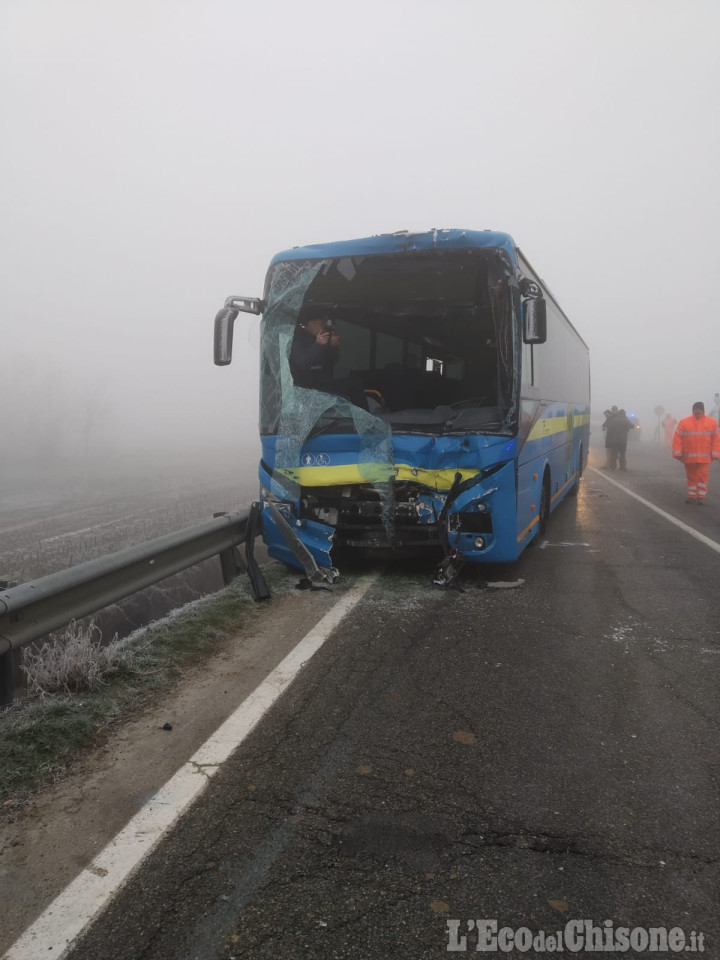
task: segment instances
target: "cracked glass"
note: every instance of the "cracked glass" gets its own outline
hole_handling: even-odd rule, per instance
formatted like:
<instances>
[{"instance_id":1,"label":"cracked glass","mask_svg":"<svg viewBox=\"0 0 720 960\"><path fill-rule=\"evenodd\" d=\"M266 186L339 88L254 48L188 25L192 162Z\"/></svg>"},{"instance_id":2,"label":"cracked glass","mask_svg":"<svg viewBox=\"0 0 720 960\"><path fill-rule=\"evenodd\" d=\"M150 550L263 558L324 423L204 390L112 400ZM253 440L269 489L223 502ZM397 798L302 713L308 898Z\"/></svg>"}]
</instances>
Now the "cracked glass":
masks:
<instances>
[{"instance_id":1,"label":"cracked glass","mask_svg":"<svg viewBox=\"0 0 720 960\"><path fill-rule=\"evenodd\" d=\"M510 263L500 251L467 249L440 253L436 251L277 262L269 272L262 325L261 380L261 434L275 437L275 468L290 496L300 499L298 471L303 462L303 447L316 436L348 434L348 449L356 452L359 483L371 485L381 502L382 524L391 541L393 532L393 433L437 436L476 433L514 433L517 418L520 352L515 314L520 302Z\"/></svg>"}]
</instances>

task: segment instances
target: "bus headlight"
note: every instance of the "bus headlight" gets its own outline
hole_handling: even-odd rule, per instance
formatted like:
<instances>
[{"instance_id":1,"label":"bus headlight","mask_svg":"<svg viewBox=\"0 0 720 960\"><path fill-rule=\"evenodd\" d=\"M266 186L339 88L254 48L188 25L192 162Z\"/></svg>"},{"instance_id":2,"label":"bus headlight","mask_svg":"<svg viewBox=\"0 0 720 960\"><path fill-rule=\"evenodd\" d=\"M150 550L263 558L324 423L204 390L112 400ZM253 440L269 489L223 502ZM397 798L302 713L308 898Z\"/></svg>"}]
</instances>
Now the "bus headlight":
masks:
<instances>
[{"instance_id":1,"label":"bus headlight","mask_svg":"<svg viewBox=\"0 0 720 960\"><path fill-rule=\"evenodd\" d=\"M480 549L480 550L485 548L485 541L483 537L477 537L474 541L474 545L476 549Z\"/></svg>"}]
</instances>

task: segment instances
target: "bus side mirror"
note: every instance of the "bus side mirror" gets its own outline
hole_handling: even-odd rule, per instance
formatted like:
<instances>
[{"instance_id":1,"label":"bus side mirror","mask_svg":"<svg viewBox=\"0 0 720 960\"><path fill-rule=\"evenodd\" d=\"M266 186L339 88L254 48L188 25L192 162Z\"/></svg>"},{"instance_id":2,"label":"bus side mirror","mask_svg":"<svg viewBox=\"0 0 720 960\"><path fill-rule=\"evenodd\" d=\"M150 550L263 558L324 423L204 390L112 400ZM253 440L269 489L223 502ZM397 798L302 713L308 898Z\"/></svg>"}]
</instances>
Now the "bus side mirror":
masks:
<instances>
[{"instance_id":1,"label":"bus side mirror","mask_svg":"<svg viewBox=\"0 0 720 960\"><path fill-rule=\"evenodd\" d=\"M523 301L523 341L527 344L540 344L546 342L547 334L546 300L540 297Z\"/></svg>"},{"instance_id":2,"label":"bus side mirror","mask_svg":"<svg viewBox=\"0 0 720 960\"><path fill-rule=\"evenodd\" d=\"M232 347L234 323L240 311L257 315L261 315L264 305L263 301L255 298L247 298L229 297L226 301L224 306L217 314L215 318L214 337L214 364L219 365L229 365L232 358Z\"/></svg>"},{"instance_id":3,"label":"bus side mirror","mask_svg":"<svg viewBox=\"0 0 720 960\"><path fill-rule=\"evenodd\" d=\"M214 364L219 365L229 365L232 358L232 347L234 322L238 315L238 310L224 307L217 314L215 318L214 337Z\"/></svg>"}]
</instances>

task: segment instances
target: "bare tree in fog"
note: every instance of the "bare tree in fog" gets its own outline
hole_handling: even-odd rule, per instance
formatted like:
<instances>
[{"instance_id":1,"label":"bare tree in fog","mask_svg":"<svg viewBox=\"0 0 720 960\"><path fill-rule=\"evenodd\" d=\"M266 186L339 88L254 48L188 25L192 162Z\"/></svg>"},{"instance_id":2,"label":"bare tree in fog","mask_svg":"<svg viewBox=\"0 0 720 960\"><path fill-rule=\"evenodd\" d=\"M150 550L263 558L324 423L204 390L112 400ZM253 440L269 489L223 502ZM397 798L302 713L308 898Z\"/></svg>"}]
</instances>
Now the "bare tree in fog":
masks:
<instances>
[{"instance_id":1,"label":"bare tree in fog","mask_svg":"<svg viewBox=\"0 0 720 960\"><path fill-rule=\"evenodd\" d=\"M72 380L60 369L19 358L13 369L6 371L0 386L0 408L3 412L5 442L2 465L6 470L47 469L88 459L96 454L101 455L113 444L108 434L112 421L112 407L104 383L98 378L89 377L85 380Z\"/></svg>"},{"instance_id":2,"label":"bare tree in fog","mask_svg":"<svg viewBox=\"0 0 720 960\"><path fill-rule=\"evenodd\" d=\"M98 381L86 383L80 399L81 411L80 431L82 440L82 451L86 459L95 453L101 453L111 445L111 439L108 435L113 419L113 411L112 404L102 383Z\"/></svg>"}]
</instances>

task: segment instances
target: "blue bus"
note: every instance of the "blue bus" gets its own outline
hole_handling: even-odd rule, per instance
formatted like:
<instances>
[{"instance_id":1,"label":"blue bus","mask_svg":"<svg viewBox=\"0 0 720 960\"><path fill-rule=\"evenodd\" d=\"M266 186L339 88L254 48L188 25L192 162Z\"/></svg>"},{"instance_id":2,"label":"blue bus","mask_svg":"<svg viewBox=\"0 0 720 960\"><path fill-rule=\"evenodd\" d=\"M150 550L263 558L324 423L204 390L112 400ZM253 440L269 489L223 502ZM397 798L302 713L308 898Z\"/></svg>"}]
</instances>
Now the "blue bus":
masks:
<instances>
[{"instance_id":1,"label":"blue bus","mask_svg":"<svg viewBox=\"0 0 720 960\"><path fill-rule=\"evenodd\" d=\"M268 269L263 299L229 297L215 320L215 362L223 366L231 361L233 325L239 311L262 315L260 361L260 509L263 536L271 556L305 570L314 585L333 581L343 555L388 556L427 554L440 560L435 582L449 582L464 562L511 563L545 529L549 516L565 495L576 495L588 454L590 411L589 353L587 346L510 236L501 232L439 229L421 233L404 232L295 248L275 255Z\"/></svg>"}]
</instances>

